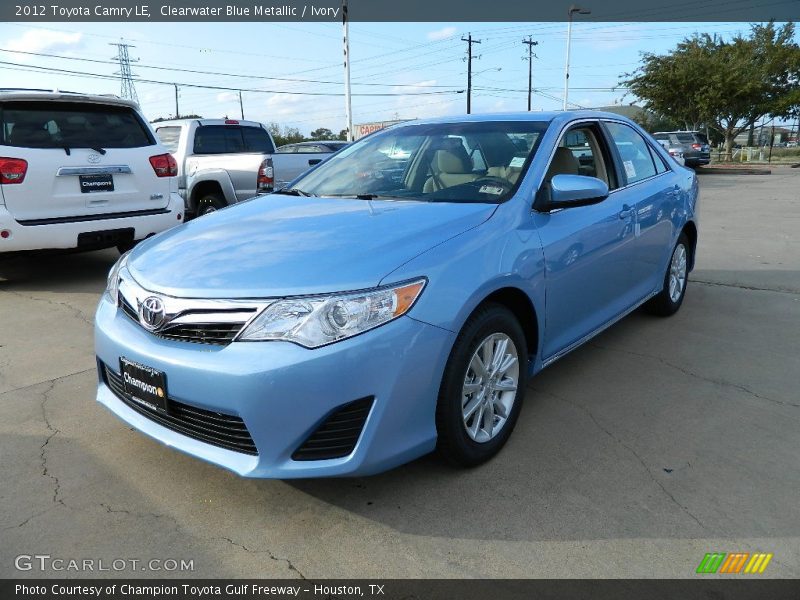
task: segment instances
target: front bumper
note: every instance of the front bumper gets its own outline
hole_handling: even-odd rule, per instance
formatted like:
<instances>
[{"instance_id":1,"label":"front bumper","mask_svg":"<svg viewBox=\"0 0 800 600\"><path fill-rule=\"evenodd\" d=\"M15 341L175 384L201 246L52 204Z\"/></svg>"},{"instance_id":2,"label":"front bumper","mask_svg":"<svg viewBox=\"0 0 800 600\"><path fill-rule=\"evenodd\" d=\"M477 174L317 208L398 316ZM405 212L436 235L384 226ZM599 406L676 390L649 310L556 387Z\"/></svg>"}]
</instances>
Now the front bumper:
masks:
<instances>
[{"instance_id":1,"label":"front bumper","mask_svg":"<svg viewBox=\"0 0 800 600\"><path fill-rule=\"evenodd\" d=\"M246 425L259 453L255 456L221 448L184 435L159 424L123 403L100 378L96 399L129 424L166 444L247 477L278 478L366 475L389 469L433 450L436 441L435 406L444 366L455 336L451 332L405 317L353 338L312 350L287 342L235 342L223 347L162 339L144 330L119 310L104 296L96 313L95 334L97 360L118 372L120 356L166 372L168 397L183 404L240 417ZM335 408L370 395L375 401L353 452L344 458L295 462L290 456Z\"/></svg>"},{"instance_id":2,"label":"front bumper","mask_svg":"<svg viewBox=\"0 0 800 600\"><path fill-rule=\"evenodd\" d=\"M63 220L46 224L24 225L18 222L8 211L4 205L0 204L0 231L5 230L11 232L7 238L0 238L0 253L9 252L60 249L73 249L78 247L78 238L81 234L86 233L134 228L134 240L141 240L153 234L159 233L182 223L176 216L183 211L183 201L177 193L172 192L168 203L163 212L156 214L134 215L125 215L114 218L99 218L88 220Z\"/></svg>"}]
</instances>

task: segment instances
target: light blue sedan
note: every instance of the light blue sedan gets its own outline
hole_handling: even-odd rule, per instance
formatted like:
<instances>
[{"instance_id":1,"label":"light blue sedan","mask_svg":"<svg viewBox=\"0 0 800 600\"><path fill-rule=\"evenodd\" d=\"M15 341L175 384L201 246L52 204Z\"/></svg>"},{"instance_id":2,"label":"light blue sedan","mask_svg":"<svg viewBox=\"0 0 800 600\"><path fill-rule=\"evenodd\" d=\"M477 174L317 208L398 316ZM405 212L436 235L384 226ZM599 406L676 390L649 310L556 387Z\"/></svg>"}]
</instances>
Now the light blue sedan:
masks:
<instances>
[{"instance_id":1,"label":"light blue sedan","mask_svg":"<svg viewBox=\"0 0 800 600\"><path fill-rule=\"evenodd\" d=\"M693 172L678 165L658 143L632 122L616 115L590 111L454 117L403 124L378 132L344 149L279 192L251 200L191 222L143 242L114 266L96 316L96 349L99 377L97 400L129 424L168 445L246 476L285 478L373 474L437 450L455 465L474 466L495 455L509 438L519 416L529 378L638 307L666 316L680 309L696 254L698 185Z\"/></svg>"}]
</instances>

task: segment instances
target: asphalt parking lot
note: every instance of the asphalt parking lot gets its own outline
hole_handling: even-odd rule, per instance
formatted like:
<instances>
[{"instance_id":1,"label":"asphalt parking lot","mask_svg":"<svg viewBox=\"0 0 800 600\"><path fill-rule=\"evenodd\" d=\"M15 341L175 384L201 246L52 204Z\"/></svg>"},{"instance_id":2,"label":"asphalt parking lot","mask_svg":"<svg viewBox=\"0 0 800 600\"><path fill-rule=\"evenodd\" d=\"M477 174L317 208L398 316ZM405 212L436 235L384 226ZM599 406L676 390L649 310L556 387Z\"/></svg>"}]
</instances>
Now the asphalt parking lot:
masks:
<instances>
[{"instance_id":1,"label":"asphalt parking lot","mask_svg":"<svg viewBox=\"0 0 800 600\"><path fill-rule=\"evenodd\" d=\"M800 171L777 167L770 176L708 175L702 177L698 259L681 312L666 321L637 312L534 378L515 432L505 450L492 462L472 471L454 471L431 456L373 478L284 482L247 480L169 449L134 431L94 402L96 378L92 334L93 312L117 252L0 260L0 571L0 577L41 576L40 571L17 572L13 561L19 554L44 554L69 559L192 559L196 577L691 577L706 552L764 551L775 555L763 576L800 578ZM178 573L125 571L116 575L159 577ZM47 576L83 576L79 573L46 571Z\"/></svg>"}]
</instances>

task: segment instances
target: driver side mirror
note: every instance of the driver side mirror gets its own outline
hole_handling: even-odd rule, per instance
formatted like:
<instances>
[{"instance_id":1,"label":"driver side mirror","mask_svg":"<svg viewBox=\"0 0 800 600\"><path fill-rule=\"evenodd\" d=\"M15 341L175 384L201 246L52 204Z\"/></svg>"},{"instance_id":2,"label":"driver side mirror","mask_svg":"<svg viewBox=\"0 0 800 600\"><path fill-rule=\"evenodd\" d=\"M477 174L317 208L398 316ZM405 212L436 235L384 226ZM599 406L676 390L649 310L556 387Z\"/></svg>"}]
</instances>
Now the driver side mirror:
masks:
<instances>
[{"instance_id":1,"label":"driver side mirror","mask_svg":"<svg viewBox=\"0 0 800 600\"><path fill-rule=\"evenodd\" d=\"M607 184L603 181L594 177L578 175L559 174L554 176L550 181L544 184L537 195L533 208L544 213L555 209L579 207L599 203L609 196L609 190Z\"/></svg>"}]
</instances>

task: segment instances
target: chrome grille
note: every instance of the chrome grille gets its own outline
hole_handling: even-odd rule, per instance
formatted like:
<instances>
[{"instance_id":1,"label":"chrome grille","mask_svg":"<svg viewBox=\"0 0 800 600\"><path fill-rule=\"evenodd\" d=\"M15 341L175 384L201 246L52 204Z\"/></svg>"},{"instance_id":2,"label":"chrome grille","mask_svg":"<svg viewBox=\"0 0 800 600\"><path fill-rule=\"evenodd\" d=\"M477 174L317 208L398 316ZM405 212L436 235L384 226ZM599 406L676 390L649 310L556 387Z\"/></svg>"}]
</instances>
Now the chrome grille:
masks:
<instances>
[{"instance_id":1,"label":"chrome grille","mask_svg":"<svg viewBox=\"0 0 800 600\"><path fill-rule=\"evenodd\" d=\"M196 343L218 345L226 345L233 341L246 323L248 318L256 312L256 308L243 308L232 310L222 310L212 313L204 309L196 311L189 310L177 316L181 321L169 324L152 334L165 339ZM140 323L138 311L124 295L119 293L119 307L125 315L138 324ZM232 315L245 317L241 320L229 320ZM221 320L216 322L212 320L215 316Z\"/></svg>"}]
</instances>

